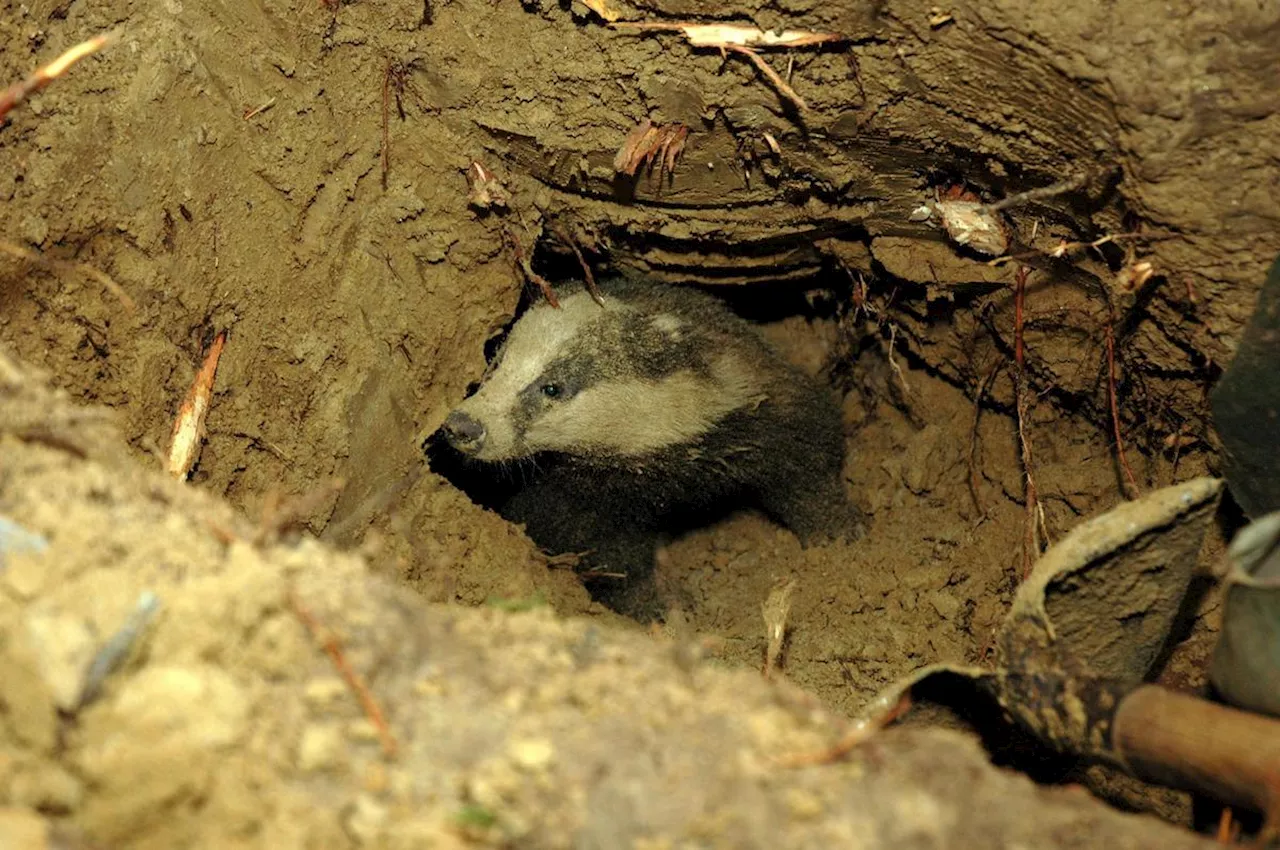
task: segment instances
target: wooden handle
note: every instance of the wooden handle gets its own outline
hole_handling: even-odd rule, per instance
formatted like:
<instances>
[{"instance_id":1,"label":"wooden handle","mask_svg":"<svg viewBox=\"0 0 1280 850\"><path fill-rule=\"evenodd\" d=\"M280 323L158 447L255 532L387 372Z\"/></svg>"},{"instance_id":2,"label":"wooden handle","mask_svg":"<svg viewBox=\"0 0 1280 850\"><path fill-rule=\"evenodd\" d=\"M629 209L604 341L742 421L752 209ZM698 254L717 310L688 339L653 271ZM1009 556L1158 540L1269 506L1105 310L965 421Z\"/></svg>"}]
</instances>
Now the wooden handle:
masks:
<instances>
[{"instance_id":1,"label":"wooden handle","mask_svg":"<svg viewBox=\"0 0 1280 850\"><path fill-rule=\"evenodd\" d=\"M1164 785L1207 794L1223 802L1265 813L1273 813L1280 802L1280 720L1249 713L1149 685L1140 687L1125 697L1114 715L1112 746L1136 777Z\"/></svg>"}]
</instances>

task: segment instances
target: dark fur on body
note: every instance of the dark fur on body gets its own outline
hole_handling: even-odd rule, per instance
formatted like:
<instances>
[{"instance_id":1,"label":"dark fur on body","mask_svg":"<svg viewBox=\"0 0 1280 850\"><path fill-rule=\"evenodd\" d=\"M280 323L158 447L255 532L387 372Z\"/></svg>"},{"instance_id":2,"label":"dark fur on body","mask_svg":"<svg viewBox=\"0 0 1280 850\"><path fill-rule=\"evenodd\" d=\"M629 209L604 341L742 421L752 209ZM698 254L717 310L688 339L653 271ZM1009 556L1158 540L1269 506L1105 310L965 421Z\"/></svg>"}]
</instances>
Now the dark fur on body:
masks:
<instances>
[{"instance_id":1,"label":"dark fur on body","mask_svg":"<svg viewBox=\"0 0 1280 850\"><path fill-rule=\"evenodd\" d=\"M846 497L841 472L845 446L840 412L832 393L780 357L751 326L713 297L690 289L623 279L601 283L604 295L637 308L635 313L585 332L522 393L512 415L517 430L531 426L551 403L535 390L552 379L577 391L593 384L637 377L660 383L683 371L714 381L717 359L729 355L757 384L749 398L693 438L630 457L587 446L580 451L536 453L537 475L500 510L507 519L524 524L529 537L550 553L588 552L582 569L627 575L625 582L605 577L592 584L593 595L616 609L646 619L661 612L652 578L654 550L661 537L737 508L757 506L796 533L804 544L825 537L855 537L860 533L859 518ZM679 328L663 328L654 316L676 317ZM657 415L654 411L635 410L628 413L638 417ZM501 352L490 372L502 368Z\"/></svg>"}]
</instances>

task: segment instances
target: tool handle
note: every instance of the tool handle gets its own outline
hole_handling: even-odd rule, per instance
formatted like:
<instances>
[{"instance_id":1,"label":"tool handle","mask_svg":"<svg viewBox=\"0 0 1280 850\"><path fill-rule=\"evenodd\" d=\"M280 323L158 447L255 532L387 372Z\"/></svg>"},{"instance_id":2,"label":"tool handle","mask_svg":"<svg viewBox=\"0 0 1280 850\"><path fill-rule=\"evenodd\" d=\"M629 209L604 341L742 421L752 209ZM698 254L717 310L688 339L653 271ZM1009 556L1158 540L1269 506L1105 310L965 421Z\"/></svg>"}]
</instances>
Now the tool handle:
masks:
<instances>
[{"instance_id":1,"label":"tool handle","mask_svg":"<svg viewBox=\"0 0 1280 850\"><path fill-rule=\"evenodd\" d=\"M1126 695L1115 713L1111 745L1135 776L1166 786L1208 794L1225 803L1275 815L1280 804L1280 720L1249 713L1147 684Z\"/></svg>"}]
</instances>

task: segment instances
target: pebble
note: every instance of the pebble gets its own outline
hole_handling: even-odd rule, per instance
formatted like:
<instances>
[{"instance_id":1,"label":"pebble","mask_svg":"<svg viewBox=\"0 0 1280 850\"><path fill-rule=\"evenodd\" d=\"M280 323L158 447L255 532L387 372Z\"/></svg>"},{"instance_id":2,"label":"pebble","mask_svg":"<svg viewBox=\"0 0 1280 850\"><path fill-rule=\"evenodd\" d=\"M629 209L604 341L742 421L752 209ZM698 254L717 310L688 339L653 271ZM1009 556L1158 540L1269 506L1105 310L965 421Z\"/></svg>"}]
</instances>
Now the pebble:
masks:
<instances>
[{"instance_id":1,"label":"pebble","mask_svg":"<svg viewBox=\"0 0 1280 850\"><path fill-rule=\"evenodd\" d=\"M510 747L510 754L515 763L525 770L534 771L545 769L550 763L554 755L554 747L549 740L541 738L533 739L520 739L513 741Z\"/></svg>"},{"instance_id":2,"label":"pebble","mask_svg":"<svg viewBox=\"0 0 1280 850\"><path fill-rule=\"evenodd\" d=\"M389 807L367 794L359 794L344 821L344 829L359 846L371 846L377 844L383 837L385 826L389 816Z\"/></svg>"},{"instance_id":3,"label":"pebble","mask_svg":"<svg viewBox=\"0 0 1280 850\"><path fill-rule=\"evenodd\" d=\"M312 723L304 727L300 737L297 756L297 767L304 772L322 771L331 769L339 763L343 749L344 739L341 729L333 724Z\"/></svg>"},{"instance_id":4,"label":"pebble","mask_svg":"<svg viewBox=\"0 0 1280 850\"><path fill-rule=\"evenodd\" d=\"M338 676L326 676L312 679L305 684L303 693L306 700L310 705L320 708L328 707L340 699L347 697L349 690L348 685Z\"/></svg>"},{"instance_id":5,"label":"pebble","mask_svg":"<svg viewBox=\"0 0 1280 850\"><path fill-rule=\"evenodd\" d=\"M30 810L10 807L0 807L0 848L22 848L22 850L49 850L51 837L48 825L45 820Z\"/></svg>"},{"instance_id":6,"label":"pebble","mask_svg":"<svg viewBox=\"0 0 1280 850\"><path fill-rule=\"evenodd\" d=\"M8 795L12 801L50 814L66 814L77 810L84 796L84 785L77 777L56 763L42 762L13 776Z\"/></svg>"}]
</instances>

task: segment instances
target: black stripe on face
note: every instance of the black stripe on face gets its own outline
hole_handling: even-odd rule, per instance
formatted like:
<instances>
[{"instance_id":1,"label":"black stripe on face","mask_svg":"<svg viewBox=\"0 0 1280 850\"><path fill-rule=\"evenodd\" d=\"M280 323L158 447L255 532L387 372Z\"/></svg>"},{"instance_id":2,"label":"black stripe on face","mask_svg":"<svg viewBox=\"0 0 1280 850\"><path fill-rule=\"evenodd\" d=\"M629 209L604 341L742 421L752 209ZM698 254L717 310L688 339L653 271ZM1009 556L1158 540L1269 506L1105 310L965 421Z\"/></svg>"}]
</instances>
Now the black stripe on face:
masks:
<instances>
[{"instance_id":1,"label":"black stripe on face","mask_svg":"<svg viewBox=\"0 0 1280 850\"><path fill-rule=\"evenodd\" d=\"M620 316L613 316L589 323L569 342L564 353L549 364L536 379L521 390L511 413L517 444L522 443L529 428L544 412L569 401L585 389L607 381L635 378L659 381L681 370L692 370L701 374L709 374L709 364L702 349L707 344L693 328L682 328L679 334L669 334L656 325L650 315L630 313ZM552 394L544 390L548 386L556 388Z\"/></svg>"}]
</instances>

